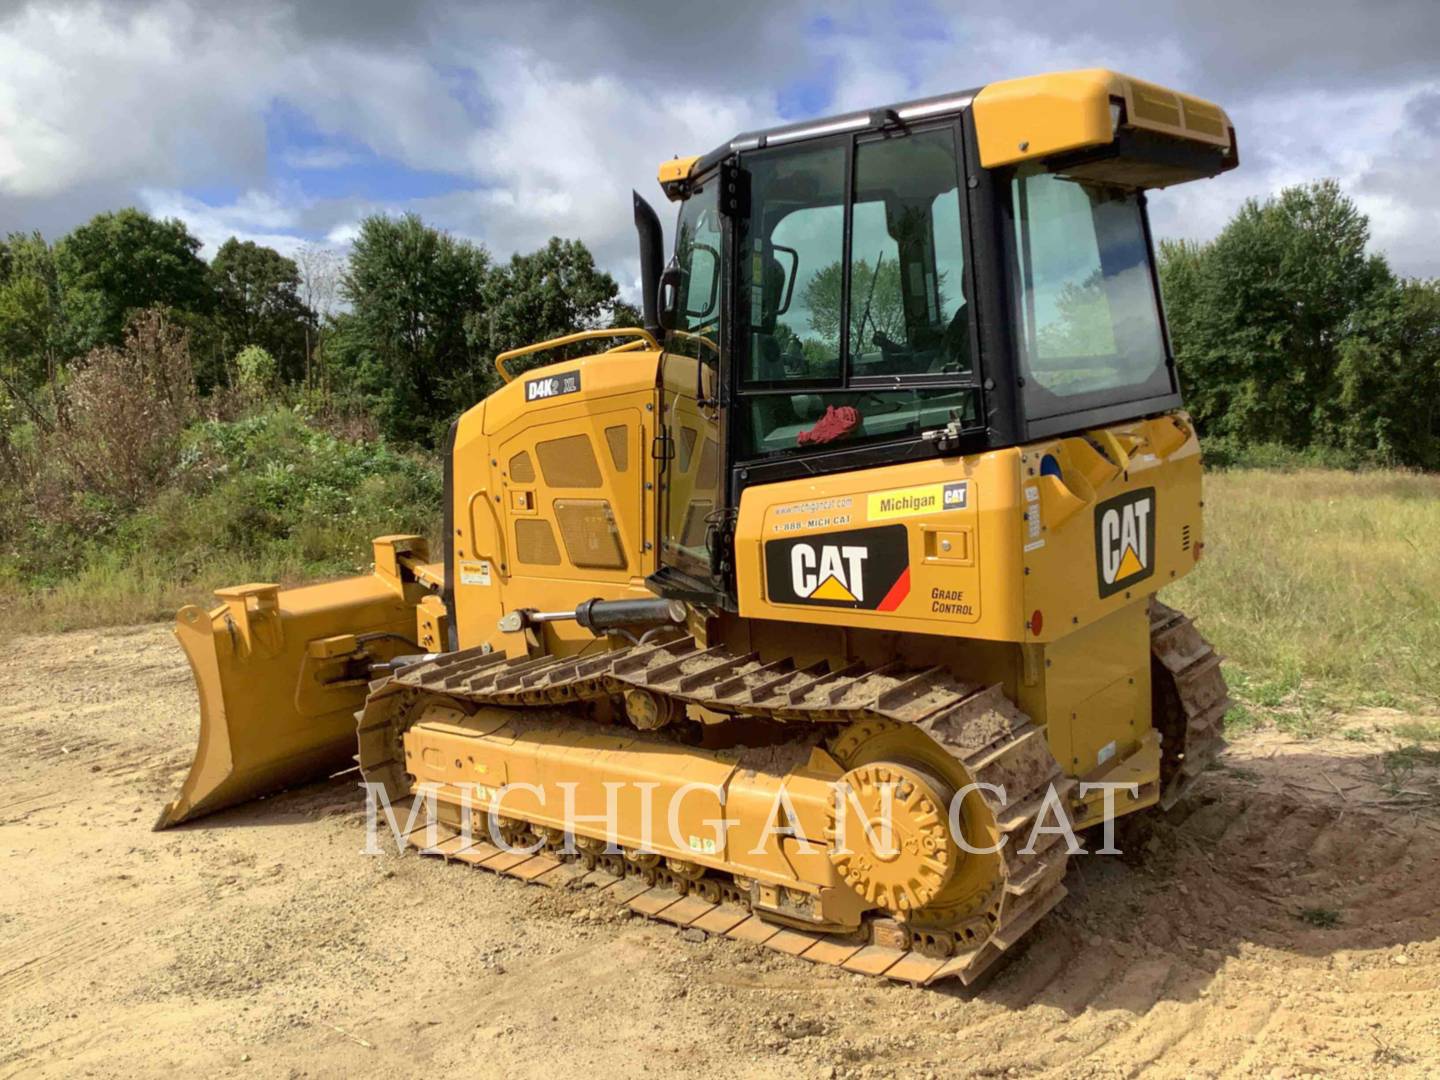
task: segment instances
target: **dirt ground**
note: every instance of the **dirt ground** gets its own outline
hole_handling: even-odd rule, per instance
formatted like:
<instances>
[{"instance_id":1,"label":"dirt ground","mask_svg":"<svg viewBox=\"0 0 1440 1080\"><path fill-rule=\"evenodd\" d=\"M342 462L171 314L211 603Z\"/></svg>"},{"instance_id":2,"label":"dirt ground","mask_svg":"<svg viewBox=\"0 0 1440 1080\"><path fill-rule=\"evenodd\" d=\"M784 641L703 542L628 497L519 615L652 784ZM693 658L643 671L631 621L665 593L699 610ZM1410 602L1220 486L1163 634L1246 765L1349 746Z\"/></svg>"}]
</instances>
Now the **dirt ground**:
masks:
<instances>
[{"instance_id":1,"label":"dirt ground","mask_svg":"<svg viewBox=\"0 0 1440 1080\"><path fill-rule=\"evenodd\" d=\"M987 986L919 989L869 980L721 939L692 941L673 928L613 912L592 893L562 893L411 854L364 857L363 799L353 777L339 778L159 834L149 828L190 760L196 722L187 666L164 626L16 639L0 669L0 1077L161 1075L329 1077L362 1073L535 1076L1306 1076L1434 1075L1440 1068L1440 777L1423 762L1399 776L1379 760L1389 713L1351 718L1349 739L1294 741L1272 732L1243 739L1175 811L1129 840L1126 855L1073 858L1069 897Z\"/></svg>"}]
</instances>

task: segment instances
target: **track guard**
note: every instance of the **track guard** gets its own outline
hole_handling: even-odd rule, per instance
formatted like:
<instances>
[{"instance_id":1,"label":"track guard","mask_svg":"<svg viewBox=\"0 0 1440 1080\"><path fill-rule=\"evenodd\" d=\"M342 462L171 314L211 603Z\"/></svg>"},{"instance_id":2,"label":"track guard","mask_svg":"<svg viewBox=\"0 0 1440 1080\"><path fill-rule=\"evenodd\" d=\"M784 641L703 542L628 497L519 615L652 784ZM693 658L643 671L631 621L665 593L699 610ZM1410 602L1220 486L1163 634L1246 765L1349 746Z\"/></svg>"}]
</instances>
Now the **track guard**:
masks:
<instances>
[{"instance_id":1,"label":"track guard","mask_svg":"<svg viewBox=\"0 0 1440 1080\"><path fill-rule=\"evenodd\" d=\"M277 584L250 584L216 591L222 605L208 612L192 604L178 611L174 632L189 661L199 698L200 728L196 756L178 794L163 809L155 826L157 830L345 769L353 762L356 748L354 715L366 699L370 663L428 650L416 644L417 608L438 575L435 568L421 565L429 554L423 537L387 536L374 540L375 568L371 574L282 591Z\"/></svg>"}]
</instances>

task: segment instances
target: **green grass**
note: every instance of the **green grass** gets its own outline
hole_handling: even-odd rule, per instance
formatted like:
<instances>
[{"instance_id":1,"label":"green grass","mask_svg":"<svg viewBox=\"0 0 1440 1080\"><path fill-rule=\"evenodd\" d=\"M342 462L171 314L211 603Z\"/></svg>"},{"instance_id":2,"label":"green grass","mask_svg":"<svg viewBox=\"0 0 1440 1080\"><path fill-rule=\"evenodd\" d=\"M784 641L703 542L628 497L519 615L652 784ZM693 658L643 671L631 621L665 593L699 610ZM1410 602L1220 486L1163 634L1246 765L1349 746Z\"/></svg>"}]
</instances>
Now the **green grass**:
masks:
<instances>
[{"instance_id":1,"label":"green grass","mask_svg":"<svg viewBox=\"0 0 1440 1080\"><path fill-rule=\"evenodd\" d=\"M170 618L184 602L212 603L213 588L258 580L286 584L363 572L370 562L372 537L401 531L437 535L441 492L438 464L429 458L398 452L380 443L347 441L313 428L292 412L280 410L230 423L206 422L191 429L172 481L148 504L126 513L79 515L80 526L33 516L26 533L11 541L0 560L0 634L124 624Z\"/></svg>"},{"instance_id":2,"label":"green grass","mask_svg":"<svg viewBox=\"0 0 1440 1080\"><path fill-rule=\"evenodd\" d=\"M1418 770L1440 768L1440 750L1430 749L1413 744L1385 751L1378 758L1382 779L1382 786L1393 795L1426 793L1412 791L1409 787Z\"/></svg>"},{"instance_id":3,"label":"green grass","mask_svg":"<svg viewBox=\"0 0 1440 1080\"><path fill-rule=\"evenodd\" d=\"M1205 556L1193 574L1165 590L1163 599L1190 614L1228 660L1227 673L1242 707L1301 733L1315 733L1336 712L1370 706L1435 707L1440 696L1440 476L1377 470L1352 473L1304 468L1288 472L1230 470L1208 473L1205 482Z\"/></svg>"}]
</instances>

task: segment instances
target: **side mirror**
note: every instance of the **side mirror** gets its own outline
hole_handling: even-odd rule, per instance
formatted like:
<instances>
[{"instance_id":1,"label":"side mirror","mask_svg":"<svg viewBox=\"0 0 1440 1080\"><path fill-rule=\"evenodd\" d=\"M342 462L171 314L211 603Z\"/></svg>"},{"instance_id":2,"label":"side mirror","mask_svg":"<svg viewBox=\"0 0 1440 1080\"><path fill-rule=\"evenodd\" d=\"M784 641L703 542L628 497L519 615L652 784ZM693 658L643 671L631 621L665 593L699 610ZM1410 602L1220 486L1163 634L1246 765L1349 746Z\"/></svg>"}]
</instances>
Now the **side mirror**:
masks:
<instances>
[{"instance_id":1,"label":"side mirror","mask_svg":"<svg viewBox=\"0 0 1440 1080\"><path fill-rule=\"evenodd\" d=\"M660 274L658 285L657 315L660 326L667 331L678 329L682 287L684 274L677 262L673 261Z\"/></svg>"}]
</instances>

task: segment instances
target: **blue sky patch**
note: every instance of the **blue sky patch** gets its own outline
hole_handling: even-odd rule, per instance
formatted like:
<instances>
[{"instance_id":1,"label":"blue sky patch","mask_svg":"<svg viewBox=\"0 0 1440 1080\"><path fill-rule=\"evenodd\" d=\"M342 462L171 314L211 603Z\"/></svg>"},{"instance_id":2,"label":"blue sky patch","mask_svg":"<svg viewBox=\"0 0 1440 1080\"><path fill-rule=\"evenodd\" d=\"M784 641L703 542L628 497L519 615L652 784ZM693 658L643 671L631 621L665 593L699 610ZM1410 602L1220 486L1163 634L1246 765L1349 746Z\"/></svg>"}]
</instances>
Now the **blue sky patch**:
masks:
<instances>
[{"instance_id":1,"label":"blue sky patch","mask_svg":"<svg viewBox=\"0 0 1440 1080\"><path fill-rule=\"evenodd\" d=\"M293 187L312 199L349 197L379 202L392 202L437 196L474 187L472 178L448 171L416 169L379 155L358 141L326 135L302 112L285 102L275 102L266 113L268 176L271 186ZM209 204L213 200L191 191Z\"/></svg>"}]
</instances>

